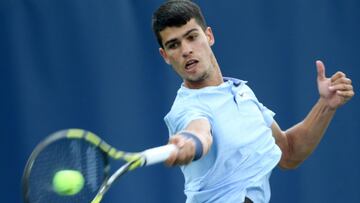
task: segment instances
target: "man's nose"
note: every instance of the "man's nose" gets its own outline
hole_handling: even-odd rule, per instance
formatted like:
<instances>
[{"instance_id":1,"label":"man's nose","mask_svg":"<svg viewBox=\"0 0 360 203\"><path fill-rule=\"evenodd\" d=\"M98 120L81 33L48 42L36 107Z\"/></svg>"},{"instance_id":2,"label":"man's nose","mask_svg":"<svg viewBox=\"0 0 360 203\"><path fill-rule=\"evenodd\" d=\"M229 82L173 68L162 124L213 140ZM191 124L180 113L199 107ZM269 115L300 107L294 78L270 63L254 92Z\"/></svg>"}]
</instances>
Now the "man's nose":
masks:
<instances>
[{"instance_id":1,"label":"man's nose","mask_svg":"<svg viewBox=\"0 0 360 203\"><path fill-rule=\"evenodd\" d=\"M185 56L185 58L192 54L193 52L191 45L187 43L183 43L182 46L182 54L184 58Z\"/></svg>"}]
</instances>

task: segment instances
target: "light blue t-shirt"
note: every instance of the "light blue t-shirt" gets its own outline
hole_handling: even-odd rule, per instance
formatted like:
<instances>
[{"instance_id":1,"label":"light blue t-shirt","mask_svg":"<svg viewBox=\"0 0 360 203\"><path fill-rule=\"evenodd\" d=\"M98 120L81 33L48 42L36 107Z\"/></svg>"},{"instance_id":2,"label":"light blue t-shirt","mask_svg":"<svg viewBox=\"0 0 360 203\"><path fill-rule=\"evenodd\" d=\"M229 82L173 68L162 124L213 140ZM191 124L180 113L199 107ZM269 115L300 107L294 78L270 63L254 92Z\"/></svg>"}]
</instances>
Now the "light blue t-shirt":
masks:
<instances>
[{"instance_id":1,"label":"light blue t-shirt","mask_svg":"<svg viewBox=\"0 0 360 203\"><path fill-rule=\"evenodd\" d=\"M249 197L255 203L269 202L270 198L270 193L269 178L272 170L279 162L281 155L281 151L275 143L270 126L273 122L274 113L261 104L257 99L251 89L247 86L245 81L232 78L224 78L224 83L218 86L211 86L200 89L189 89L182 85L178 91L177 96L171 109L164 119L168 127L170 136L186 128L189 123L193 120L202 118L206 119L210 122L213 139L213 143L209 152L204 157L181 168L185 178L185 193L187 197L187 203L240 203L244 201L245 196Z\"/></svg>"}]
</instances>

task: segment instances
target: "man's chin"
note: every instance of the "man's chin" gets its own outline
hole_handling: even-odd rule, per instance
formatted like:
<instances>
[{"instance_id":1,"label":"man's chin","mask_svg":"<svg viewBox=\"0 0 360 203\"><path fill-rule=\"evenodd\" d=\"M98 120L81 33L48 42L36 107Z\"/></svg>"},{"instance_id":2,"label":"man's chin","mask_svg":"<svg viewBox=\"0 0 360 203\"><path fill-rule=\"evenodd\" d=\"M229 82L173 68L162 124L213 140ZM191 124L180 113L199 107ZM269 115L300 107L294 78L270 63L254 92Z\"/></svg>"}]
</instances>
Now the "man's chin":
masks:
<instances>
[{"instance_id":1,"label":"man's chin","mask_svg":"<svg viewBox=\"0 0 360 203\"><path fill-rule=\"evenodd\" d=\"M204 73L204 74L191 77L188 77L186 80L192 83L200 83L206 80L207 77L208 79L208 75Z\"/></svg>"}]
</instances>

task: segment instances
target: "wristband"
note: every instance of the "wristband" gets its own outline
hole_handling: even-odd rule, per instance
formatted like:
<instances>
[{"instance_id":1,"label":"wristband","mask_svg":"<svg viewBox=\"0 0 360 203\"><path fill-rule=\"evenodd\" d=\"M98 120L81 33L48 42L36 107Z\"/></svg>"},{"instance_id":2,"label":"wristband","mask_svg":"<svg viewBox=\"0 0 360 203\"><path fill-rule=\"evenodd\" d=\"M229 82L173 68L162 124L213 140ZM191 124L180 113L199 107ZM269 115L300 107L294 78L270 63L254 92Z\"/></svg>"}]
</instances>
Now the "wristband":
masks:
<instances>
[{"instance_id":1,"label":"wristband","mask_svg":"<svg viewBox=\"0 0 360 203\"><path fill-rule=\"evenodd\" d=\"M189 138L193 140L195 144L195 153L193 161L195 161L201 158L203 154L203 145L199 138L193 133L185 131L182 131L178 133L178 134L187 138Z\"/></svg>"}]
</instances>

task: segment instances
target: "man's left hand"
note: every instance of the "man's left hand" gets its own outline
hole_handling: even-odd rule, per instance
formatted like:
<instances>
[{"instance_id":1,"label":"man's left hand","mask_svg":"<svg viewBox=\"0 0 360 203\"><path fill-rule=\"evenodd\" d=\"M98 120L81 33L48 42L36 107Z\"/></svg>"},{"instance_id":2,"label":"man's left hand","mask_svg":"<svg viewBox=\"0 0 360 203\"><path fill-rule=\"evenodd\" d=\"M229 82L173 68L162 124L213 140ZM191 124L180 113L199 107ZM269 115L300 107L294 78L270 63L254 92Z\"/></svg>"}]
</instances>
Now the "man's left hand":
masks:
<instances>
[{"instance_id":1,"label":"man's left hand","mask_svg":"<svg viewBox=\"0 0 360 203\"><path fill-rule=\"evenodd\" d=\"M346 77L344 73L340 71L337 72L328 79L325 75L325 66L321 60L316 61L317 71L317 81L320 98L324 99L324 100L331 109L336 109L351 99L354 95L353 87L351 83L352 83L350 79Z\"/></svg>"}]
</instances>

